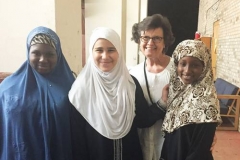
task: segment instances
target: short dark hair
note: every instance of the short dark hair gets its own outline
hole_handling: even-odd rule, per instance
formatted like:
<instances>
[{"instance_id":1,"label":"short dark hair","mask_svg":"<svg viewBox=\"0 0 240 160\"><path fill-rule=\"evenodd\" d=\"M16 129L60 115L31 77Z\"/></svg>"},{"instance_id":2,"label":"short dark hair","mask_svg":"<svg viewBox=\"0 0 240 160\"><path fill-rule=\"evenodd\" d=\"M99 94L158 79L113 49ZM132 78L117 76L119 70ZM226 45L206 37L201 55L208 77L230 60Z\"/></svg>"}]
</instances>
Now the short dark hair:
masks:
<instances>
[{"instance_id":1,"label":"short dark hair","mask_svg":"<svg viewBox=\"0 0 240 160\"><path fill-rule=\"evenodd\" d=\"M149 16L147 17L140 22L139 23L135 23L132 28L132 36L131 40L132 40L137 43L139 43L139 40L141 35L141 31L146 31L151 29L162 28L163 30L165 46L165 50L163 51L167 52L169 46L170 46L174 43L175 39L174 35L173 37L172 29L171 25L167 17L165 17L160 14L155 14L151 16Z\"/></svg>"}]
</instances>

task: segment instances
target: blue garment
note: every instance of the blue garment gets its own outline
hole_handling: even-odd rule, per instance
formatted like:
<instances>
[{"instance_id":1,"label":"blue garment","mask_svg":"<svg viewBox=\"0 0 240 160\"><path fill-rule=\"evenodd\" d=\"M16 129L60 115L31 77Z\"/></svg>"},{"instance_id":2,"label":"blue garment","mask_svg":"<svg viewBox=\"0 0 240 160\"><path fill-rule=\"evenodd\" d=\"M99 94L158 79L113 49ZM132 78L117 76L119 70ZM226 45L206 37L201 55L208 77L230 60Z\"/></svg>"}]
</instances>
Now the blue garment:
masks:
<instances>
[{"instance_id":1,"label":"blue garment","mask_svg":"<svg viewBox=\"0 0 240 160\"><path fill-rule=\"evenodd\" d=\"M37 27L28 35L27 42L27 58L29 53L31 39L37 34L42 33L47 35L55 42L58 58L57 63L53 71L47 75L42 75L40 74L30 66L29 57L26 61L15 73L5 79L0 85L0 160L72 160L72 154L70 126L70 115L71 105L68 99L68 92L74 80L74 78L62 52L59 38L54 31L45 27Z\"/></svg>"}]
</instances>

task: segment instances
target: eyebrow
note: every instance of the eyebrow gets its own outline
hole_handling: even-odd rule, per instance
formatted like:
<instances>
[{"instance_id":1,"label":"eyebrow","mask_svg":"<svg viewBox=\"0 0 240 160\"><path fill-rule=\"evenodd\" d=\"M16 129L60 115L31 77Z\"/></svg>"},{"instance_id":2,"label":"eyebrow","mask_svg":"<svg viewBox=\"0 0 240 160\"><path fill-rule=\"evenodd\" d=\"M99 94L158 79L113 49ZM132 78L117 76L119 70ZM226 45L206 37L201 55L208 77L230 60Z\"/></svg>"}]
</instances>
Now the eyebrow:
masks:
<instances>
[{"instance_id":1,"label":"eyebrow","mask_svg":"<svg viewBox=\"0 0 240 160\"><path fill-rule=\"evenodd\" d=\"M103 49L105 47L94 47L94 49ZM117 49L114 47L107 47L107 49Z\"/></svg>"},{"instance_id":2,"label":"eyebrow","mask_svg":"<svg viewBox=\"0 0 240 160\"><path fill-rule=\"evenodd\" d=\"M117 49L114 47L108 47L108 49Z\"/></svg>"}]
</instances>

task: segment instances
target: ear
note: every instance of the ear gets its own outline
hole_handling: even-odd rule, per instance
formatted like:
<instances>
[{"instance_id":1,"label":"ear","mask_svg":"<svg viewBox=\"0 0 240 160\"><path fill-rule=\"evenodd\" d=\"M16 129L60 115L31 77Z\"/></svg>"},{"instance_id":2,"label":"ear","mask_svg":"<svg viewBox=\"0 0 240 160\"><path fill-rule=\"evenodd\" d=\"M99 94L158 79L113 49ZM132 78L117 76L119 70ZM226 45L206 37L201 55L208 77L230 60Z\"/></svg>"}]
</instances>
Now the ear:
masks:
<instances>
[{"instance_id":1,"label":"ear","mask_svg":"<svg viewBox=\"0 0 240 160\"><path fill-rule=\"evenodd\" d=\"M162 54L166 54L166 52L165 45L162 51Z\"/></svg>"},{"instance_id":2,"label":"ear","mask_svg":"<svg viewBox=\"0 0 240 160\"><path fill-rule=\"evenodd\" d=\"M138 44L139 46L141 41L140 40L140 36L138 39Z\"/></svg>"}]
</instances>

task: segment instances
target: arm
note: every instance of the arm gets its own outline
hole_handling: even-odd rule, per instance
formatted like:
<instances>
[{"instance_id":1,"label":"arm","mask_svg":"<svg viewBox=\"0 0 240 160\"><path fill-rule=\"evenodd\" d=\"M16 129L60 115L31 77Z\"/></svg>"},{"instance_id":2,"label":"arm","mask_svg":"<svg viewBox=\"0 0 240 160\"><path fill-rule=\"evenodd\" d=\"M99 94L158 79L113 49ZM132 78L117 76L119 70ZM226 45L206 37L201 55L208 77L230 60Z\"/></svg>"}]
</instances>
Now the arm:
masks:
<instances>
[{"instance_id":1,"label":"arm","mask_svg":"<svg viewBox=\"0 0 240 160\"><path fill-rule=\"evenodd\" d=\"M163 102L164 103L166 104L162 104L166 106L167 104L168 97L169 89L169 84L168 84L166 85L165 85L162 91L162 98L161 98Z\"/></svg>"},{"instance_id":2,"label":"arm","mask_svg":"<svg viewBox=\"0 0 240 160\"><path fill-rule=\"evenodd\" d=\"M137 125L137 127L142 128L149 127L153 125L157 120L162 119L164 118L165 114L165 107L164 107L159 103L154 103L153 105L149 106L145 98L141 87L139 83L136 78L132 76L136 86L135 98L136 110L136 114L135 121Z\"/></svg>"},{"instance_id":3,"label":"arm","mask_svg":"<svg viewBox=\"0 0 240 160\"><path fill-rule=\"evenodd\" d=\"M84 118L81 115L75 108L76 107L71 106L71 130L72 148L72 152L73 160L87 160L89 159L88 154L86 137L85 132L85 126L86 122Z\"/></svg>"}]
</instances>

